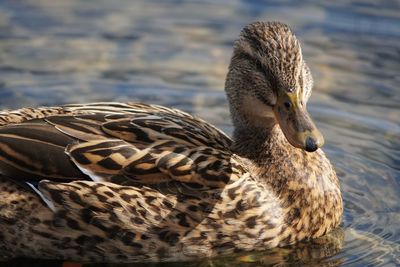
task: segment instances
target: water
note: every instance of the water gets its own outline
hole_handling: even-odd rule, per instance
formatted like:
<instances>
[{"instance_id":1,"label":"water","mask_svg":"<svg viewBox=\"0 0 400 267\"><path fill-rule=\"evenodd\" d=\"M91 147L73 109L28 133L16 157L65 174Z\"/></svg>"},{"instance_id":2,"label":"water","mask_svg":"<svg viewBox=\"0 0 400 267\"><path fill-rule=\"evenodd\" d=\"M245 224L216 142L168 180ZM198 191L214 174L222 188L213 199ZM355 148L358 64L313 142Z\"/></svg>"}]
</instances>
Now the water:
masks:
<instances>
[{"instance_id":1,"label":"water","mask_svg":"<svg viewBox=\"0 0 400 267\"><path fill-rule=\"evenodd\" d=\"M14 0L1 0L0 5L0 108L6 108L108 100L123 101L140 101L176 107L198 115L230 133L232 129L223 88L224 79L233 43L243 25L256 20L279 20L290 24L301 41L304 55L312 70L316 85L309 106L310 111L325 136L326 142L324 149L335 166L341 179L345 208L342 230L329 236L324 240L261 253L252 253L190 264L143 265L133 264L129 266L297 266L301 264L316 266L400 266L400 260L400 5L398 1L343 1L339 4L332 1L271 1L187 1L142 1ZM60 266L58 262L20 260L0 266Z\"/></svg>"}]
</instances>

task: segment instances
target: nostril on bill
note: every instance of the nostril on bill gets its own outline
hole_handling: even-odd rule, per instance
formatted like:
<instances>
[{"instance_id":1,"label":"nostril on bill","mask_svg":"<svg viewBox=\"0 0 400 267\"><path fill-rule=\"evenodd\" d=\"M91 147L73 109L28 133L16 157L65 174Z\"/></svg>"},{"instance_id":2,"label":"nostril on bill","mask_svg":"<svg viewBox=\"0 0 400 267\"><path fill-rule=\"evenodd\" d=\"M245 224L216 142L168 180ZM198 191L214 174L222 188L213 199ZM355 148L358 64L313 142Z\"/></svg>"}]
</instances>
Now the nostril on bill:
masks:
<instances>
[{"instance_id":1,"label":"nostril on bill","mask_svg":"<svg viewBox=\"0 0 400 267\"><path fill-rule=\"evenodd\" d=\"M307 137L305 143L305 150L308 152L313 152L317 150L318 148L318 147L317 143L315 139L311 137Z\"/></svg>"}]
</instances>

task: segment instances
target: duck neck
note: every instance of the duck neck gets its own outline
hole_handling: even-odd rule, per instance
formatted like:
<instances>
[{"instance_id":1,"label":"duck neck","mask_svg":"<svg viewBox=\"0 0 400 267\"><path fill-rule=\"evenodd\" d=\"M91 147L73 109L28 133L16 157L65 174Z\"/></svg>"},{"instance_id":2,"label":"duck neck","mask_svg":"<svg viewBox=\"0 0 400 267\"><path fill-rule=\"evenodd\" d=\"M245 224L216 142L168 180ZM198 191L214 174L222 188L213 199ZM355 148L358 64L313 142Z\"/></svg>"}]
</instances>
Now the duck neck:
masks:
<instances>
[{"instance_id":1,"label":"duck neck","mask_svg":"<svg viewBox=\"0 0 400 267\"><path fill-rule=\"evenodd\" d=\"M249 160L255 164L260 166L267 165L274 157L275 153L279 151L286 152L291 146L284 136L278 124L272 123L266 127L250 127L246 126L245 128L239 126L235 128L234 135L233 149L235 153Z\"/></svg>"},{"instance_id":2,"label":"duck neck","mask_svg":"<svg viewBox=\"0 0 400 267\"><path fill-rule=\"evenodd\" d=\"M294 148L286 139L278 124L274 123L269 125L269 127L236 127L234 132L233 152L246 160L250 172L254 178L258 179L261 183L273 188L274 192L278 193L282 190L285 190L284 184L288 183L291 180L299 180L307 174L308 170L303 168L311 153L308 153L300 149ZM300 176L300 173L305 174Z\"/></svg>"},{"instance_id":3,"label":"duck neck","mask_svg":"<svg viewBox=\"0 0 400 267\"><path fill-rule=\"evenodd\" d=\"M319 187L318 182L325 182L322 180L333 178L336 182L336 175L324 153L320 149L315 152L308 152L294 147L288 142L278 124L274 124L270 127L264 128L247 128L236 127L234 133L232 151L247 161L249 170L253 177L265 185L273 187L274 192L279 192L283 190L287 190L286 184L295 181L298 185L298 191L310 186ZM318 179L309 179L316 177Z\"/></svg>"},{"instance_id":4,"label":"duck neck","mask_svg":"<svg viewBox=\"0 0 400 267\"><path fill-rule=\"evenodd\" d=\"M285 212L284 217L286 234L282 234L283 242L289 244L297 241L295 235L289 233L299 232L301 236L319 237L339 225L343 208L339 184L335 173L329 161L321 150L311 153L295 148L288 143L279 126L275 124L269 129L255 129L251 131L239 127L235 128L234 136L233 151L247 161L247 167L252 177L260 182L268 191L273 192L280 205Z\"/></svg>"}]
</instances>

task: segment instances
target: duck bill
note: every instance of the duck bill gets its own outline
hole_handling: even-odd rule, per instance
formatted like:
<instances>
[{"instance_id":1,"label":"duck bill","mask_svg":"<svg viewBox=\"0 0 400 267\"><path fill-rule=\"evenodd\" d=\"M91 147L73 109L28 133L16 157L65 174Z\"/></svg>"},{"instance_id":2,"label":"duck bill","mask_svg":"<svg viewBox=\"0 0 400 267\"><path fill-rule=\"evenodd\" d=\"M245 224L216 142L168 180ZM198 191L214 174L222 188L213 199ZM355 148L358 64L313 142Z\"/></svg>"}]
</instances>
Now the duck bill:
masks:
<instances>
[{"instance_id":1,"label":"duck bill","mask_svg":"<svg viewBox=\"0 0 400 267\"><path fill-rule=\"evenodd\" d=\"M274 111L275 117L278 122L281 129L289 143L295 147L302 149L309 152L314 152L324 144L324 139L320 131L316 127L310 116L303 105L300 105L299 101L288 96L284 96L279 99L274 107Z\"/></svg>"}]
</instances>

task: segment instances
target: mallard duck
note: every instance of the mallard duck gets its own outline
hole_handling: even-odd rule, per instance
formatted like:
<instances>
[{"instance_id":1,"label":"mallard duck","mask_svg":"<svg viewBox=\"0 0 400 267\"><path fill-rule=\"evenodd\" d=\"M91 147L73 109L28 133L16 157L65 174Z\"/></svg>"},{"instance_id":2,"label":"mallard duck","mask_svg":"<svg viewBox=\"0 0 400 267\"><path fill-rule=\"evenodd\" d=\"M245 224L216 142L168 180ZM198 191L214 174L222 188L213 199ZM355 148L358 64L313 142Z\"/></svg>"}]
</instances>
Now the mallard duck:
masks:
<instances>
[{"instance_id":1,"label":"mallard duck","mask_svg":"<svg viewBox=\"0 0 400 267\"><path fill-rule=\"evenodd\" d=\"M305 109L313 84L311 73L303 58L299 42L287 25L276 22L256 22L245 27L235 43L225 86L234 128L232 139L207 122L176 109L139 103L99 103L68 105L56 107L27 108L0 113L0 250L3 257L33 257L98 262L166 261L188 260L242 251L262 250L319 237L339 226L343 209L339 182L332 166L320 148L325 141Z\"/></svg>"}]
</instances>

